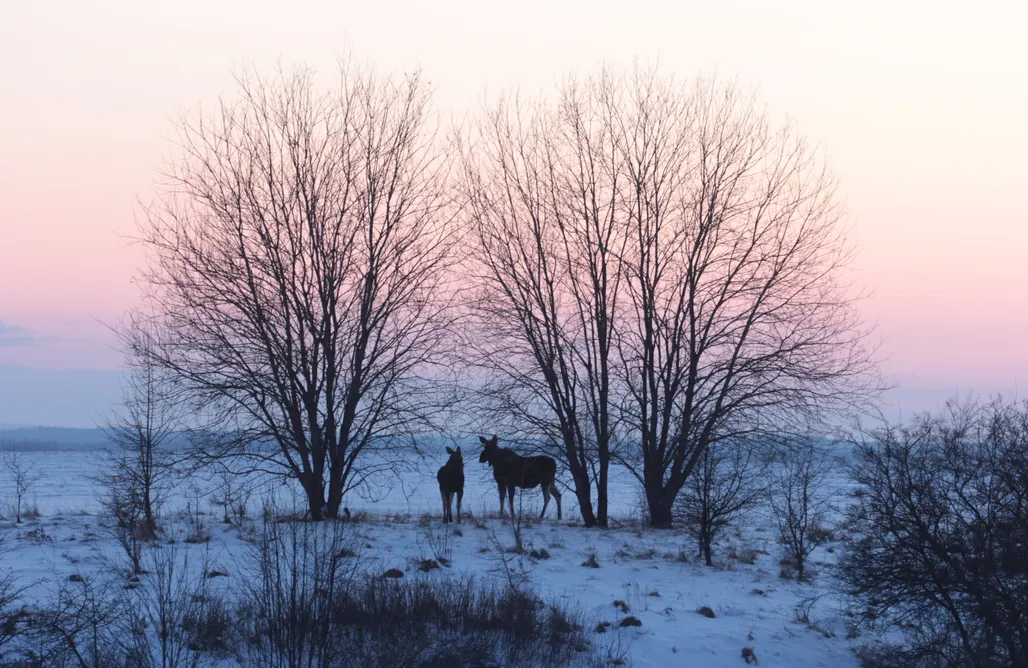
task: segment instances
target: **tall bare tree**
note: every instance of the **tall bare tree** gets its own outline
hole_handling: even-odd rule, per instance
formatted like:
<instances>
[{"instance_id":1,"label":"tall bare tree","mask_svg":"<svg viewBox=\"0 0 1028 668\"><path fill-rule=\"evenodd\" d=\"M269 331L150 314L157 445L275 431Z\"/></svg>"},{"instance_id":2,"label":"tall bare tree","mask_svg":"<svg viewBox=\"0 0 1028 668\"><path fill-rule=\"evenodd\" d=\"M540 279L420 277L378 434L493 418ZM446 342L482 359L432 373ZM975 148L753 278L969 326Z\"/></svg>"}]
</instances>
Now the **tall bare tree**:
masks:
<instances>
[{"instance_id":1,"label":"tall bare tree","mask_svg":"<svg viewBox=\"0 0 1028 668\"><path fill-rule=\"evenodd\" d=\"M474 232L479 291L474 302L474 362L491 381L485 395L523 431L555 444L570 469L585 519L589 524L590 466L598 463L598 488L604 496L607 459L616 455L644 485L652 526L670 527L674 502L707 446L812 420L872 397L878 385L874 361L845 271L852 254L834 199L834 181L821 160L790 128L773 129L754 101L731 86L705 81L682 86L639 68L624 76L606 71L584 82L564 85L555 104L524 105L507 99L490 112L464 153L467 210Z\"/></svg>"},{"instance_id":2,"label":"tall bare tree","mask_svg":"<svg viewBox=\"0 0 1028 668\"><path fill-rule=\"evenodd\" d=\"M202 448L207 456L227 457L296 478L306 494L311 519L337 515L344 495L395 458L387 453L432 417L436 404L431 369L446 345L449 321L447 267L452 257L443 166L430 125L429 90L418 74L398 80L344 63L336 85L321 92L311 71L280 72L276 77L240 76L237 99L222 102L215 116L184 119L180 127L179 157L167 167L162 198L147 213L141 235L149 255L148 296L161 332L158 345L140 345L137 351L179 382L191 400L214 418L215 433L235 435Z\"/></svg>"},{"instance_id":3,"label":"tall bare tree","mask_svg":"<svg viewBox=\"0 0 1028 668\"><path fill-rule=\"evenodd\" d=\"M619 208L620 171L615 150L611 113L618 91L608 86L580 86L572 82L565 86L556 105L525 105L514 99L503 99L476 128L475 141L464 150L465 188L473 238L478 291L473 302L473 365L486 372L485 405L511 417L511 427L539 441L569 467L585 526L607 526L608 505L607 478L616 438L615 317L622 273L619 257L624 245ZM592 502L592 482L596 488L596 511Z\"/></svg>"},{"instance_id":4,"label":"tall bare tree","mask_svg":"<svg viewBox=\"0 0 1028 668\"><path fill-rule=\"evenodd\" d=\"M708 446L725 440L788 427L800 420L817 420L833 410L851 407L874 395L877 385L874 361L845 271L852 254L834 197L834 181L821 159L788 127L774 129L755 102L734 87L703 80L684 87L638 69L623 80L627 99L617 110L619 163L624 173L623 196L629 242L625 255L626 312L618 338L627 393L625 408L638 451L624 460L644 485L652 527L670 527L674 501Z\"/></svg>"}]
</instances>

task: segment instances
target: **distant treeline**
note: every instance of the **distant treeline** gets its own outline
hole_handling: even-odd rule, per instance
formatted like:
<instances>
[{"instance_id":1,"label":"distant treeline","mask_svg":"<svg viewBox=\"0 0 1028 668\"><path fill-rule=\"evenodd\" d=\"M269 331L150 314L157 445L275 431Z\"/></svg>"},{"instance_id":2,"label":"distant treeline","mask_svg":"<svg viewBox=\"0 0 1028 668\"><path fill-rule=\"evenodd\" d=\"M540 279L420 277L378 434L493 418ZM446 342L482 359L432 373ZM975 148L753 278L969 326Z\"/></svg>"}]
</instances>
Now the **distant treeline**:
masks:
<instances>
[{"instance_id":1,"label":"distant treeline","mask_svg":"<svg viewBox=\"0 0 1028 668\"><path fill-rule=\"evenodd\" d=\"M100 429L45 427L30 427L0 430L0 451L18 451L29 452L52 451L77 451L102 449L111 446L111 442L104 430ZM172 448L185 447L189 442L186 433L174 435L169 444Z\"/></svg>"}]
</instances>

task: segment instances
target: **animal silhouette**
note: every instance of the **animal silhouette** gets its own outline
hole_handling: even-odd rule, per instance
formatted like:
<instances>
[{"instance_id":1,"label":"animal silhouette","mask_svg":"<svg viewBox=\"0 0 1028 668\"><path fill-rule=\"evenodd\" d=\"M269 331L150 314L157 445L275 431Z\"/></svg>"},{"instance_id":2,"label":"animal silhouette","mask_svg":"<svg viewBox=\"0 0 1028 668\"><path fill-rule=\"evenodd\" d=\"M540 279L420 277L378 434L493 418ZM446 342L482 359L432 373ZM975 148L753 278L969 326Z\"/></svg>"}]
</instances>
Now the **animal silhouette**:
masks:
<instances>
[{"instance_id":1,"label":"animal silhouette","mask_svg":"<svg viewBox=\"0 0 1028 668\"><path fill-rule=\"evenodd\" d=\"M459 447L455 450L447 446L446 451L450 456L446 464L439 469L437 477L443 504L443 523L453 522L452 505L453 498L456 494L457 522L461 523L461 510L464 487L464 477L462 451Z\"/></svg>"},{"instance_id":2,"label":"animal silhouette","mask_svg":"<svg viewBox=\"0 0 1028 668\"><path fill-rule=\"evenodd\" d=\"M562 519L561 496L555 484L556 464L553 458L546 456L522 456L508 448L499 448L498 437L494 434L491 439L479 436L483 449L479 459L480 463L488 463L493 469L494 478L498 486L500 501L500 516L504 514L504 498L506 493L512 517L515 513L513 503L516 488L531 489L540 486L543 492L544 503L540 518L544 518L551 494L555 497L558 519Z\"/></svg>"}]
</instances>

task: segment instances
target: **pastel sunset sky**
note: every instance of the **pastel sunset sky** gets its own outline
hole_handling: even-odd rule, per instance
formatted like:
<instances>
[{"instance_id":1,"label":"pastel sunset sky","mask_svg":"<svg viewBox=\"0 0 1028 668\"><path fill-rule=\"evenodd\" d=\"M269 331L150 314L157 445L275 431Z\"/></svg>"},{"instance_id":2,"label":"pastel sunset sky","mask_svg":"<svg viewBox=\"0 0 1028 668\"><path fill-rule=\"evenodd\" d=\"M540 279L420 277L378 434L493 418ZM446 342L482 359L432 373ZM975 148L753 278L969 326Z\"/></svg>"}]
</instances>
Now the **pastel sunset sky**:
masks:
<instances>
[{"instance_id":1,"label":"pastel sunset sky","mask_svg":"<svg viewBox=\"0 0 1028 668\"><path fill-rule=\"evenodd\" d=\"M841 182L840 194L859 245L858 279L875 293L863 305L881 338L885 375L908 391L931 391L933 402L955 391L1013 391L1028 380L1028 3L1021 0L964 3L881 0L846 3L811 0L696 2L686 1L530 0L502 3L463 0L352 2L348 0L180 0L160 3L135 0L0 0L0 370L0 423L39 422L45 418L26 414L29 398L12 384L31 370L111 370L122 363L106 324L113 324L138 298L132 280L143 258L126 238L134 233L137 200L147 200L179 112L215 104L219 95L231 93L233 69L305 63L328 75L345 52L390 72L421 68L437 88L436 103L441 114L460 114L477 109L484 95L515 86L531 94L550 87L565 74L593 72L601 63L627 68L636 57L680 78L715 72L755 88L775 118L789 116L810 140L823 146ZM91 401L71 423L87 425L89 412L110 399L78 375L63 376L72 397ZM892 398L911 409L927 407L901 392ZM50 425L62 422L50 407Z\"/></svg>"}]
</instances>

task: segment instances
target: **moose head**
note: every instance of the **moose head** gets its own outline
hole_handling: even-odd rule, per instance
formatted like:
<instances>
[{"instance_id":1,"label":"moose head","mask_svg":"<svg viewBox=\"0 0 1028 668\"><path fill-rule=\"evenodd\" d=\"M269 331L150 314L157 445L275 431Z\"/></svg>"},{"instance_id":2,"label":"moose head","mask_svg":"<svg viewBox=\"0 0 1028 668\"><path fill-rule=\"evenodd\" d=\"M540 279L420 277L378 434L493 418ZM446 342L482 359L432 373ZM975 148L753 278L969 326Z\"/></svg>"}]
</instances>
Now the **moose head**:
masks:
<instances>
[{"instance_id":1,"label":"moose head","mask_svg":"<svg viewBox=\"0 0 1028 668\"><path fill-rule=\"evenodd\" d=\"M480 436L479 439L483 446L483 449L480 455L479 462L482 463L488 463L492 466L492 461L498 449L498 437L494 434L490 440Z\"/></svg>"}]
</instances>

